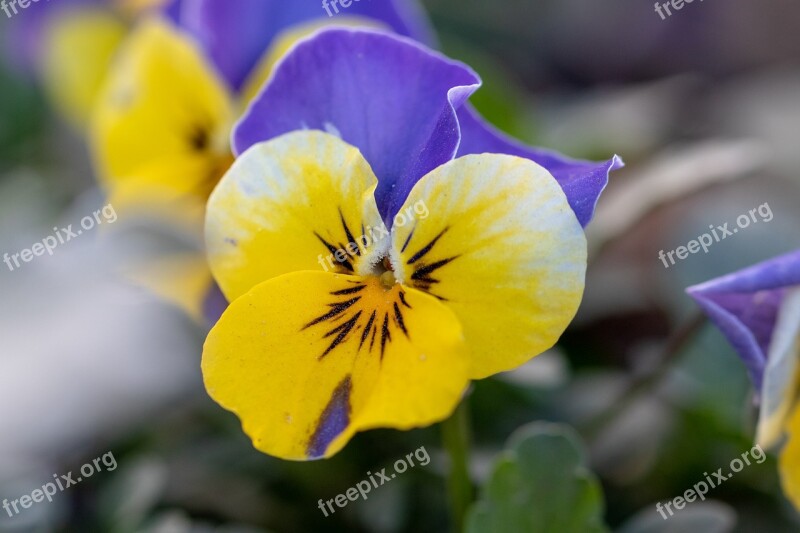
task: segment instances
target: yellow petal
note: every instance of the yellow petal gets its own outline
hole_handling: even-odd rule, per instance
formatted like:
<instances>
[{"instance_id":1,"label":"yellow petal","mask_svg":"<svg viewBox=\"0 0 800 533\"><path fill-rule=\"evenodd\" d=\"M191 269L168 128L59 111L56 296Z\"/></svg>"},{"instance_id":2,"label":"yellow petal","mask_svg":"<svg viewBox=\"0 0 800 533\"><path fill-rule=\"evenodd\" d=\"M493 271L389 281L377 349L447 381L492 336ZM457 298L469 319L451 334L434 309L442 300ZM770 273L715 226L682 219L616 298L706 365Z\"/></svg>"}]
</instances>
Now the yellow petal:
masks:
<instances>
[{"instance_id":1,"label":"yellow petal","mask_svg":"<svg viewBox=\"0 0 800 533\"><path fill-rule=\"evenodd\" d=\"M285 459L300 460L331 456L341 449L356 431L378 427L409 428L428 425L446 418L454 409L468 383L468 356L456 316L437 300L418 291L404 289L398 284L386 288L377 277L362 277L320 272L297 272L262 283L232 303L211 332L204 347L202 368L207 391L219 404L237 414L257 450Z\"/></svg>"},{"instance_id":2,"label":"yellow petal","mask_svg":"<svg viewBox=\"0 0 800 533\"><path fill-rule=\"evenodd\" d=\"M204 259L201 253L185 253L166 256L151 260L144 264L131 264L124 274L163 300L177 307L198 323L204 324L206 320L203 313L205 301L213 285L213 280Z\"/></svg>"},{"instance_id":3,"label":"yellow petal","mask_svg":"<svg viewBox=\"0 0 800 533\"><path fill-rule=\"evenodd\" d=\"M178 160L207 161L195 172L177 172L166 177L171 189L191 191L203 200L219 178L218 164L229 154L228 135L233 113L230 97L221 81L189 38L185 37L165 21L152 19L143 23L123 46L110 75L110 79L101 96L93 121L92 135L93 149L102 179L111 190L121 182L139 179L140 174L150 172L160 164L169 169Z\"/></svg>"},{"instance_id":4,"label":"yellow petal","mask_svg":"<svg viewBox=\"0 0 800 533\"><path fill-rule=\"evenodd\" d=\"M561 188L545 169L528 160L509 156L485 154L460 158L440 167L421 179L396 217L393 232L392 264L398 281L441 298L461 321L472 356L471 378L478 379L516 367L553 346L574 316L581 301L584 285L587 249L584 233Z\"/></svg>"},{"instance_id":5,"label":"yellow petal","mask_svg":"<svg viewBox=\"0 0 800 533\"><path fill-rule=\"evenodd\" d=\"M779 458L779 468L782 486L785 494L797 509L800 510L800 410L796 404L787 425L788 438Z\"/></svg>"},{"instance_id":6,"label":"yellow petal","mask_svg":"<svg viewBox=\"0 0 800 533\"><path fill-rule=\"evenodd\" d=\"M326 270L362 274L369 273L373 255L379 252L377 245L368 250L367 239L382 222L373 195L377 180L368 164L358 150L331 135L316 131L291 133L253 147L239 157L209 199L206 218L206 241L209 263L223 293L231 302L261 282L279 275L300 270ZM334 254L337 250L343 261L338 261Z\"/></svg>"},{"instance_id":7,"label":"yellow petal","mask_svg":"<svg viewBox=\"0 0 800 533\"><path fill-rule=\"evenodd\" d=\"M120 11L129 17L133 18L148 11L165 6L170 0L115 0L115 4Z\"/></svg>"},{"instance_id":8,"label":"yellow petal","mask_svg":"<svg viewBox=\"0 0 800 533\"><path fill-rule=\"evenodd\" d=\"M787 292L780 309L770 345L762 388L757 441L764 449L776 445L783 434L787 417L797 398L800 384L800 314L800 288Z\"/></svg>"},{"instance_id":9,"label":"yellow petal","mask_svg":"<svg viewBox=\"0 0 800 533\"><path fill-rule=\"evenodd\" d=\"M388 26L376 20L355 16L340 16L333 22L318 20L293 26L277 35L269 47L264 53L256 66L250 74L243 87L242 94L242 101L245 105L255 98L264 84L269 78L276 64L298 41L307 37L319 30L328 26L362 27L391 30Z\"/></svg>"},{"instance_id":10,"label":"yellow petal","mask_svg":"<svg viewBox=\"0 0 800 533\"><path fill-rule=\"evenodd\" d=\"M230 165L233 157L221 158L191 154L186 154L173 157L165 157L153 163L141 167L136 174L116 181L109 191L109 201L126 220L136 217L155 218L192 235L202 242L202 234L207 198L210 192L210 185L215 184ZM201 182L193 182L189 180L175 180L174 176L194 176L204 175L209 177Z\"/></svg>"},{"instance_id":11,"label":"yellow petal","mask_svg":"<svg viewBox=\"0 0 800 533\"><path fill-rule=\"evenodd\" d=\"M45 35L42 74L46 89L58 110L79 129L85 128L112 60L113 55L123 38L126 30L124 23L116 17L104 10L82 9L54 18Z\"/></svg>"}]
</instances>

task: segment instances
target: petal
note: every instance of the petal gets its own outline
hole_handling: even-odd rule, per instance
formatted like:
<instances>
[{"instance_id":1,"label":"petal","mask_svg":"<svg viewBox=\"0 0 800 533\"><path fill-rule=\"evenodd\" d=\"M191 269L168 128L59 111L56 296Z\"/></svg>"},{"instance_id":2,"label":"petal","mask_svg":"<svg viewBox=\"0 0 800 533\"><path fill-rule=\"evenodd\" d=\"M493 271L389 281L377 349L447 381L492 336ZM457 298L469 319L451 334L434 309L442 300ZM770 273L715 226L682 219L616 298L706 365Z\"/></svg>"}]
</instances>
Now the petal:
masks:
<instances>
[{"instance_id":1,"label":"petal","mask_svg":"<svg viewBox=\"0 0 800 533\"><path fill-rule=\"evenodd\" d=\"M202 314L205 319L205 323L210 327L216 324L224 311L228 307L229 303L219 288L219 286L212 280L204 296L202 304Z\"/></svg>"},{"instance_id":2,"label":"petal","mask_svg":"<svg viewBox=\"0 0 800 533\"><path fill-rule=\"evenodd\" d=\"M183 9L184 0L168 0L163 6L161 12L163 16L174 24L178 25L180 23L181 13Z\"/></svg>"},{"instance_id":3,"label":"petal","mask_svg":"<svg viewBox=\"0 0 800 533\"><path fill-rule=\"evenodd\" d=\"M69 12L53 20L48 29L44 43L42 58L42 74L45 87L58 110L75 125L81 129L86 126L111 62L114 53L123 39L126 29L121 20L106 11L99 9L82 9Z\"/></svg>"},{"instance_id":4,"label":"petal","mask_svg":"<svg viewBox=\"0 0 800 533\"><path fill-rule=\"evenodd\" d=\"M176 253L158 257L145 262L132 263L124 274L134 282L143 287L162 300L175 306L185 313L199 324L206 324L205 301L209 292L213 286L213 280L201 253Z\"/></svg>"},{"instance_id":5,"label":"petal","mask_svg":"<svg viewBox=\"0 0 800 533\"><path fill-rule=\"evenodd\" d=\"M779 469L782 487L785 495L793 504L795 508L800 509L800 409L795 405L794 411L789 420L788 425L788 430L789 436L787 441L779 456Z\"/></svg>"},{"instance_id":6,"label":"petal","mask_svg":"<svg viewBox=\"0 0 800 533\"><path fill-rule=\"evenodd\" d=\"M462 139L458 155L489 153L497 153L517 156L532 160L546 169L554 176L564 191L571 206L582 226L586 227L593 217L596 205L608 182L610 172L621 168L625 165L617 155L605 162L593 162L570 159L556 152L527 146L501 132L486 122L471 106L467 105L459 110L458 117L462 135Z\"/></svg>"},{"instance_id":7,"label":"petal","mask_svg":"<svg viewBox=\"0 0 800 533\"><path fill-rule=\"evenodd\" d=\"M473 359L471 377L477 379L516 367L553 346L574 316L582 297L586 267L587 245L583 231L558 184L546 170L529 160L503 155L465 156L443 166L426 176L415 186L394 222L392 264L398 281L441 298L461 321Z\"/></svg>"},{"instance_id":8,"label":"petal","mask_svg":"<svg viewBox=\"0 0 800 533\"><path fill-rule=\"evenodd\" d=\"M115 0L115 4L118 9L126 15L131 18L138 16L150 11L168 11L172 2L165 0Z\"/></svg>"},{"instance_id":9,"label":"petal","mask_svg":"<svg viewBox=\"0 0 800 533\"><path fill-rule=\"evenodd\" d=\"M152 18L141 26L124 46L102 95L93 121L92 136L93 148L102 179L111 188L121 181L135 178L159 165L174 166L177 160L208 160L208 165L203 172L177 173L168 179L176 181L175 188L208 193L219 177L218 163L229 151L226 137L233 114L233 107L223 85L190 42L167 23Z\"/></svg>"},{"instance_id":10,"label":"petal","mask_svg":"<svg viewBox=\"0 0 800 533\"><path fill-rule=\"evenodd\" d=\"M359 273L371 270L366 251L368 243L359 239L382 224L372 194L377 181L369 166L358 151L332 135L313 131L291 133L268 142L256 145L239 157L209 199L206 220L206 241L209 264L225 296L232 301L262 282L279 275L300 270L335 270ZM333 254L342 249L338 262ZM347 253L350 243L358 243ZM371 252L379 253L377 245Z\"/></svg>"},{"instance_id":11,"label":"petal","mask_svg":"<svg viewBox=\"0 0 800 533\"><path fill-rule=\"evenodd\" d=\"M446 418L457 404L468 383L466 349L458 321L445 306L425 294L395 285L387 290L376 277L365 278L321 272L296 272L262 283L232 303L208 337L204 349L202 367L207 391L217 403L237 414L257 450L286 459L299 460L329 457L341 449L356 431L378 427L393 427L403 429L427 425Z\"/></svg>"},{"instance_id":12,"label":"petal","mask_svg":"<svg viewBox=\"0 0 800 533\"><path fill-rule=\"evenodd\" d=\"M293 26L277 35L254 69L250 73L240 92L242 102L248 103L256 98L266 82L271 77L275 65L300 41L331 24L325 20L319 19L312 22ZM336 18L336 25L340 26L370 28L384 30L389 29L377 21L360 17L348 16L341 16Z\"/></svg>"},{"instance_id":13,"label":"petal","mask_svg":"<svg viewBox=\"0 0 800 533\"><path fill-rule=\"evenodd\" d=\"M127 219L134 217L152 217L168 223L172 227L177 227L202 239L201 233L205 214L205 206L212 187L229 165L229 159L217 159L201 155L187 154L173 157L165 156L150 164L144 164L131 176L119 176L109 187L109 202ZM195 179L202 176L207 178L200 180Z\"/></svg>"},{"instance_id":14,"label":"petal","mask_svg":"<svg viewBox=\"0 0 800 533\"><path fill-rule=\"evenodd\" d=\"M787 292L780 309L769 349L761 394L761 399L757 441L762 447L769 448L776 444L782 436L786 420L797 396L800 373L800 313L800 288Z\"/></svg>"},{"instance_id":15,"label":"petal","mask_svg":"<svg viewBox=\"0 0 800 533\"><path fill-rule=\"evenodd\" d=\"M743 270L687 289L688 293L706 313L734 347L744 362L757 389L761 390L764 368L778 312L787 288L800 284L800 250L756 265Z\"/></svg>"},{"instance_id":16,"label":"petal","mask_svg":"<svg viewBox=\"0 0 800 533\"><path fill-rule=\"evenodd\" d=\"M273 77L236 126L233 138L235 152L241 153L254 144L297 129L317 129L333 133L360 149L374 170L379 182L376 198L381 213L388 222L419 178L454 157L459 141L459 131L455 111L480 84L478 76L463 64L451 61L409 40L374 31L360 30L332 29L323 31L297 45L275 70Z\"/></svg>"},{"instance_id":17,"label":"petal","mask_svg":"<svg viewBox=\"0 0 800 533\"><path fill-rule=\"evenodd\" d=\"M262 0L194 0L182 4L178 18L179 24L197 38L206 52L232 87L238 90L276 36L289 27L316 20L335 22L318 3L308 1ZM379 0L352 4L346 11L346 15L372 18L378 20L401 34L432 43L431 32L421 10L414 0Z\"/></svg>"}]
</instances>

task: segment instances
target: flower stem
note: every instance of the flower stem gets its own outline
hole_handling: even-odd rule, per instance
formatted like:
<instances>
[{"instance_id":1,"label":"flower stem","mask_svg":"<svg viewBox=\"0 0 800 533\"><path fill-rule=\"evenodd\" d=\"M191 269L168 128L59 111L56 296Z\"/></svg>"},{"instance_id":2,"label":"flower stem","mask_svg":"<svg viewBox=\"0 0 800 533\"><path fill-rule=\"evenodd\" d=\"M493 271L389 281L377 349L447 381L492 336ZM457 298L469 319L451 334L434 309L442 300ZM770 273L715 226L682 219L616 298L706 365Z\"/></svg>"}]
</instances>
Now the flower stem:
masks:
<instances>
[{"instance_id":1,"label":"flower stem","mask_svg":"<svg viewBox=\"0 0 800 533\"><path fill-rule=\"evenodd\" d=\"M468 399L466 396L451 417L441 423L442 443L450 459L450 468L447 483L453 527L454 532L459 533L463 531L465 516L472 502L473 494L473 488L469 472L469 445L470 437Z\"/></svg>"}]
</instances>

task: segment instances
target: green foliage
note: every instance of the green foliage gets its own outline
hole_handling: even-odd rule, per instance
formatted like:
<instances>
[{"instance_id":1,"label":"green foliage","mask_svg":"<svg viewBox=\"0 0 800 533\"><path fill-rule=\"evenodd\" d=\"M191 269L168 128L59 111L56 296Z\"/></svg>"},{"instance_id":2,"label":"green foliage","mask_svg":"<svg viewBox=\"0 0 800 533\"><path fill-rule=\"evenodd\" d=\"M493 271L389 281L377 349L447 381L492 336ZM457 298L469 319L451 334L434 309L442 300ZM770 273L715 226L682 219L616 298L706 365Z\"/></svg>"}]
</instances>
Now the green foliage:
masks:
<instances>
[{"instance_id":1,"label":"green foliage","mask_svg":"<svg viewBox=\"0 0 800 533\"><path fill-rule=\"evenodd\" d=\"M13 163L23 160L29 160L38 154L36 147L36 136L40 134L45 116L43 103L37 90L32 86L6 72L0 62L0 171L4 170Z\"/></svg>"},{"instance_id":2,"label":"green foliage","mask_svg":"<svg viewBox=\"0 0 800 533\"><path fill-rule=\"evenodd\" d=\"M602 520L604 504L601 488L596 478L586 467L584 452L574 431L565 426L535 423L519 429L510 439L506 450L497 460L490 478L485 487L480 501L474 505L468 515L467 533L516 533L521 532L552 533L590 533L608 531Z\"/></svg>"}]
</instances>

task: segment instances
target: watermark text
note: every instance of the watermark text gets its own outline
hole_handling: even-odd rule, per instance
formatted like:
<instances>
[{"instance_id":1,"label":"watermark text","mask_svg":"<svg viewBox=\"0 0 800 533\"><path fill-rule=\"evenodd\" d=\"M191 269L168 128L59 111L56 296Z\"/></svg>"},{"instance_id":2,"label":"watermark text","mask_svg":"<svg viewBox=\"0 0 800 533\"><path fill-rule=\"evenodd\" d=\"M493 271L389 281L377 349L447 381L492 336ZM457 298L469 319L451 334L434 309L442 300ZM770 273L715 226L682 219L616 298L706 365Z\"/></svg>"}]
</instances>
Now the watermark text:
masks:
<instances>
[{"instance_id":1,"label":"watermark text","mask_svg":"<svg viewBox=\"0 0 800 533\"><path fill-rule=\"evenodd\" d=\"M82 235L84 230L88 231L105 222L111 224L117 220L117 215L113 206L109 204L90 215L83 217L80 222L80 228L73 228L73 223L64 228L53 227L53 234L34 244L30 248L22 250L14 254L4 253L3 260L10 272L20 268L22 264L31 262L34 258L47 254L52 256L56 248Z\"/></svg>"},{"instance_id":2,"label":"watermark text","mask_svg":"<svg viewBox=\"0 0 800 533\"><path fill-rule=\"evenodd\" d=\"M676 264L675 256L679 260L687 259L688 255L697 253L702 249L706 254L712 245L732 236L742 230L761 221L766 222L772 221L774 217L773 213L768 203L764 203L757 208L751 209L749 213L740 215L736 220L737 227L729 228L730 222L719 226L709 225L711 232L702 234L695 240L690 241L686 246L680 246L674 250L667 252L661 250L657 255L667 269Z\"/></svg>"},{"instance_id":3,"label":"watermark text","mask_svg":"<svg viewBox=\"0 0 800 533\"><path fill-rule=\"evenodd\" d=\"M44 484L30 493L13 500L4 499L1 506L7 513L12 518L20 514L23 510L31 508L36 503L40 503L45 500L52 502L54 496L92 476L95 472L102 472L101 464L106 467L106 471L114 471L117 467L117 463L112 452L109 452L80 467L80 476L74 479L72 471L64 475L53 474L54 481Z\"/></svg>"},{"instance_id":4,"label":"watermark text","mask_svg":"<svg viewBox=\"0 0 800 533\"><path fill-rule=\"evenodd\" d=\"M673 507L677 510L681 510L685 507L687 503L691 503L699 499L703 502L710 489L717 487L734 476L734 473L738 473L746 466L751 464L750 458L754 459L757 464L763 463L766 459L766 455L760 445L756 445L750 450L743 453L740 458L736 458L731 461L729 465L730 471L723 474L723 468L718 469L710 475L706 472L703 473L706 479L693 485L691 489L686 490L682 496L678 496L664 503L658 502L656 505L656 510L662 517L665 520L674 515ZM669 512L669 516L665 513Z\"/></svg>"},{"instance_id":5,"label":"watermark text","mask_svg":"<svg viewBox=\"0 0 800 533\"><path fill-rule=\"evenodd\" d=\"M402 474L410 467L412 468L416 466L414 460L415 458L421 466L426 466L430 461L430 457L424 446L419 448L412 453L407 454L405 458L398 459L393 466L394 472L386 474L387 467L374 474L368 471L367 474L368 478L358 482L355 486L347 489L343 494L339 494L333 498L326 501L320 499L318 502L318 507L326 518L335 512L334 504L339 508L344 508L348 503L357 501L359 498L368 499L368 495L373 488L375 489L396 478L397 474Z\"/></svg>"}]
</instances>

